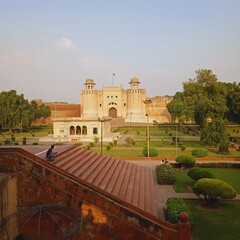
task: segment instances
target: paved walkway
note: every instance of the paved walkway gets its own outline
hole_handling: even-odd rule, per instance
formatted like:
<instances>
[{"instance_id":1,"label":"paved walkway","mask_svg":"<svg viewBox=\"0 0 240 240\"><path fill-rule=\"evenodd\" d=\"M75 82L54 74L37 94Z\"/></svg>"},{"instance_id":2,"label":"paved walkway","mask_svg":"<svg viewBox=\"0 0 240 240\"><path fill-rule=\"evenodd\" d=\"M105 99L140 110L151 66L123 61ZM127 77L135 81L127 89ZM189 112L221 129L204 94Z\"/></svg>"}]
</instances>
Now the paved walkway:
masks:
<instances>
[{"instance_id":1,"label":"paved walkway","mask_svg":"<svg viewBox=\"0 0 240 240\"><path fill-rule=\"evenodd\" d=\"M200 199L193 193L176 193L174 190L172 185L161 185L157 183L157 179L155 176L155 184L157 195L158 209L158 213L160 218L165 219L164 212L165 207L166 209L166 202L168 198L172 197L176 198L189 199ZM129 161L144 166L153 168L155 172L155 167L160 164L161 161L153 161L149 160L145 161L138 161L133 160ZM233 199L235 200L239 200L240 202L240 194L237 194L236 198Z\"/></svg>"}]
</instances>

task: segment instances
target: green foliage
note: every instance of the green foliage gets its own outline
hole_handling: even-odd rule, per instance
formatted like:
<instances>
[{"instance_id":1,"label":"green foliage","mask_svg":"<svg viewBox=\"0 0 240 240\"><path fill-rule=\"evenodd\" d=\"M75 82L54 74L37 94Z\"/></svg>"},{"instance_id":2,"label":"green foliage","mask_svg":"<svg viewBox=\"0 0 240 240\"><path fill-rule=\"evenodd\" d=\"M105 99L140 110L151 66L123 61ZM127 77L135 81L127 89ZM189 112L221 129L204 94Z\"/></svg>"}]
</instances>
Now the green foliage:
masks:
<instances>
[{"instance_id":1,"label":"green foliage","mask_svg":"<svg viewBox=\"0 0 240 240\"><path fill-rule=\"evenodd\" d=\"M203 158L207 156L207 154L208 154L206 150L201 148L196 148L194 149L193 149L191 154L195 157L199 158Z\"/></svg>"},{"instance_id":2,"label":"green foliage","mask_svg":"<svg viewBox=\"0 0 240 240\"><path fill-rule=\"evenodd\" d=\"M33 142L32 145L38 145L38 142Z\"/></svg>"},{"instance_id":3,"label":"green foliage","mask_svg":"<svg viewBox=\"0 0 240 240\"><path fill-rule=\"evenodd\" d=\"M178 217L181 212L187 212L189 216L190 220L191 223L192 221L192 214L189 208L186 204L183 199L177 198L169 198L167 201L166 206L167 204L167 217L168 221L175 224L178 223Z\"/></svg>"},{"instance_id":4,"label":"green foliage","mask_svg":"<svg viewBox=\"0 0 240 240\"><path fill-rule=\"evenodd\" d=\"M167 108L173 118L174 122L177 119L181 119L184 114L184 109L185 105L184 107L183 94L181 92L177 92L174 97L172 102L171 100L171 102L167 104Z\"/></svg>"},{"instance_id":5,"label":"green foliage","mask_svg":"<svg viewBox=\"0 0 240 240\"><path fill-rule=\"evenodd\" d=\"M180 166L186 167L190 167L194 165L196 161L194 157L190 155L186 154L181 154L177 156L175 160L180 164L182 165Z\"/></svg>"},{"instance_id":6,"label":"green foliage","mask_svg":"<svg viewBox=\"0 0 240 240\"><path fill-rule=\"evenodd\" d=\"M33 101L29 104L28 100L24 99L24 94L18 95L15 90L12 90L7 92L4 91L0 93L0 117L1 127L4 127L9 128L9 133L13 127L25 127L30 126L33 121L41 117L45 117L50 116L51 112L50 113L50 108L45 106L46 105L37 105L37 103Z\"/></svg>"},{"instance_id":7,"label":"green foliage","mask_svg":"<svg viewBox=\"0 0 240 240\"><path fill-rule=\"evenodd\" d=\"M134 140L130 137L129 137L125 139L125 143L126 142L128 146L130 146L135 144Z\"/></svg>"},{"instance_id":8,"label":"green foliage","mask_svg":"<svg viewBox=\"0 0 240 240\"><path fill-rule=\"evenodd\" d=\"M240 96L240 83L232 82L234 83L224 83L228 92L226 100L227 108L228 106L228 111L226 114L227 117L229 121L235 122L239 124L240 122Z\"/></svg>"},{"instance_id":9,"label":"green foliage","mask_svg":"<svg viewBox=\"0 0 240 240\"><path fill-rule=\"evenodd\" d=\"M5 145L9 145L10 144L10 140L6 139L5 138L4 143Z\"/></svg>"},{"instance_id":10,"label":"green foliage","mask_svg":"<svg viewBox=\"0 0 240 240\"><path fill-rule=\"evenodd\" d=\"M228 152L228 139L226 125L226 121L220 118L215 118L217 119L213 119L211 123L208 124L201 129L201 141L203 141L203 143L210 146L214 146L219 148L219 152L221 153L225 153Z\"/></svg>"},{"instance_id":11,"label":"green foliage","mask_svg":"<svg viewBox=\"0 0 240 240\"><path fill-rule=\"evenodd\" d=\"M108 146L109 144L112 148L113 146L113 142L109 142Z\"/></svg>"},{"instance_id":12,"label":"green foliage","mask_svg":"<svg viewBox=\"0 0 240 240\"><path fill-rule=\"evenodd\" d=\"M157 180L159 184L173 184L176 180L176 178L173 167L169 163L165 163L157 166L156 169Z\"/></svg>"},{"instance_id":13,"label":"green foliage","mask_svg":"<svg viewBox=\"0 0 240 240\"><path fill-rule=\"evenodd\" d=\"M22 142L23 145L26 145L27 142L27 138L25 137L23 137Z\"/></svg>"},{"instance_id":14,"label":"green foliage","mask_svg":"<svg viewBox=\"0 0 240 240\"><path fill-rule=\"evenodd\" d=\"M223 181L216 179L206 178L205 178L198 180L193 186L193 191L197 196L201 197L201 196L205 198L206 202L210 205L211 205L216 202L216 201L218 198L225 199L231 199L236 197L236 190L229 184Z\"/></svg>"},{"instance_id":15,"label":"green foliage","mask_svg":"<svg viewBox=\"0 0 240 240\"><path fill-rule=\"evenodd\" d=\"M112 146L109 144L106 146L107 151L108 150L110 150Z\"/></svg>"},{"instance_id":16,"label":"green foliage","mask_svg":"<svg viewBox=\"0 0 240 240\"><path fill-rule=\"evenodd\" d=\"M156 148L149 148L149 153L149 157L157 157L158 156L158 152ZM145 157L147 157L148 155L148 148L146 147L145 146L142 152Z\"/></svg>"},{"instance_id":17,"label":"green foliage","mask_svg":"<svg viewBox=\"0 0 240 240\"><path fill-rule=\"evenodd\" d=\"M89 145L90 147L94 147L94 142L90 142Z\"/></svg>"},{"instance_id":18,"label":"green foliage","mask_svg":"<svg viewBox=\"0 0 240 240\"><path fill-rule=\"evenodd\" d=\"M90 150L91 146L90 148L90 145L86 145L82 147L84 148L82 149Z\"/></svg>"},{"instance_id":19,"label":"green foliage","mask_svg":"<svg viewBox=\"0 0 240 240\"><path fill-rule=\"evenodd\" d=\"M116 138L113 142L114 145L117 145L117 141Z\"/></svg>"},{"instance_id":20,"label":"green foliage","mask_svg":"<svg viewBox=\"0 0 240 240\"><path fill-rule=\"evenodd\" d=\"M196 181L203 178L215 178L214 174L213 174L205 169L197 167L193 167L195 168L191 168L188 172L188 176L194 180L195 181Z\"/></svg>"}]
</instances>

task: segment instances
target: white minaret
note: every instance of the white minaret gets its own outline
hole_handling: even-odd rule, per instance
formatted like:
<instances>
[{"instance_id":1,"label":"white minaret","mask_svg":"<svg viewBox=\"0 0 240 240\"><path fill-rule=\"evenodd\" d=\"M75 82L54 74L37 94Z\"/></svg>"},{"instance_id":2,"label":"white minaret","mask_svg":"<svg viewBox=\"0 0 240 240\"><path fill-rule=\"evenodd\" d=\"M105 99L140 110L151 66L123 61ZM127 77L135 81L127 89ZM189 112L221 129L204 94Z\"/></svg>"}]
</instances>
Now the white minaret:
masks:
<instances>
[{"instance_id":1,"label":"white minaret","mask_svg":"<svg viewBox=\"0 0 240 240\"><path fill-rule=\"evenodd\" d=\"M84 85L85 85L85 90L80 91L80 101L82 108L82 118L96 118L98 117L97 102L98 98L97 92L94 88L95 82L94 84L94 80L90 79L87 79Z\"/></svg>"}]
</instances>

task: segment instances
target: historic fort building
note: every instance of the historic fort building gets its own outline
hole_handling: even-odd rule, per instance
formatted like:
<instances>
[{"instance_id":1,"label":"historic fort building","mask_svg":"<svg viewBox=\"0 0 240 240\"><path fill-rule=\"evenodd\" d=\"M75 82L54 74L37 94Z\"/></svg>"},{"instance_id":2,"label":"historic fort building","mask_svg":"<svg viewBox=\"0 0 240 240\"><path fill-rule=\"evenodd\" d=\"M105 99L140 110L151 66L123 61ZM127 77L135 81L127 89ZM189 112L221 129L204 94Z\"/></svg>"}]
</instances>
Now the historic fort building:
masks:
<instances>
[{"instance_id":1,"label":"historic fort building","mask_svg":"<svg viewBox=\"0 0 240 240\"><path fill-rule=\"evenodd\" d=\"M154 120L160 123L167 123L171 122L171 116L168 111L166 105L173 99L170 96L147 98L145 89L140 88L140 82L138 78L134 77L129 81L130 88L125 90L120 86L104 87L99 90L95 90L95 83L93 79L87 79L84 84L86 89L80 91L80 105L76 104L50 103L46 104L51 107L51 118L54 128L54 138L56 142L89 141L93 141L94 138L99 138L103 133L105 141L110 141L117 136L111 133L111 127L114 119L121 119L122 124L123 122L132 124L137 123L152 123ZM72 112L68 110L72 108Z\"/></svg>"}]
</instances>

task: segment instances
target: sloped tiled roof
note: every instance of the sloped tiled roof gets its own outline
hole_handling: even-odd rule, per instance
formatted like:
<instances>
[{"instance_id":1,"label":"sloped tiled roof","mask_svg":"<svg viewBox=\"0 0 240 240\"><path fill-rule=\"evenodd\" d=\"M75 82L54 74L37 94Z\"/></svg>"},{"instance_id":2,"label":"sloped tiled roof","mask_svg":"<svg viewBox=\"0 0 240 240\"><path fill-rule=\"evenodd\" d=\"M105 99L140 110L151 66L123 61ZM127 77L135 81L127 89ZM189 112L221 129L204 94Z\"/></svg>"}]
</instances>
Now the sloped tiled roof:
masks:
<instances>
[{"instance_id":1,"label":"sloped tiled roof","mask_svg":"<svg viewBox=\"0 0 240 240\"><path fill-rule=\"evenodd\" d=\"M112 157L94 153L88 150L82 149L79 147L60 147L57 149L63 152L58 153L54 161L50 163L82 180L91 184L95 188L101 189L101 191L105 191L109 194L118 199L143 210L153 215L158 216L157 199L154 181L154 169L142 166ZM43 151L39 154L35 154L37 155L45 160L45 151Z\"/></svg>"}]
</instances>

